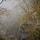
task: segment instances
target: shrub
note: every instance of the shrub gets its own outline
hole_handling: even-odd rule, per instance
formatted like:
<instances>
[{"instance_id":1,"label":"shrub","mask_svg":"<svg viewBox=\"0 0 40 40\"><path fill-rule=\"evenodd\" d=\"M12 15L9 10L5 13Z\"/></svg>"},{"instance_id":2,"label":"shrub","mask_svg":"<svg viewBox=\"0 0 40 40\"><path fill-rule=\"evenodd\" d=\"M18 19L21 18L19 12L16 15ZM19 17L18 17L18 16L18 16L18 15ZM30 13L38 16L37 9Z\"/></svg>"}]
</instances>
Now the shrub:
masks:
<instances>
[{"instance_id":1,"label":"shrub","mask_svg":"<svg viewBox=\"0 0 40 40\"><path fill-rule=\"evenodd\" d=\"M40 28L36 28L36 30L32 32L32 39L35 40L40 40Z\"/></svg>"}]
</instances>

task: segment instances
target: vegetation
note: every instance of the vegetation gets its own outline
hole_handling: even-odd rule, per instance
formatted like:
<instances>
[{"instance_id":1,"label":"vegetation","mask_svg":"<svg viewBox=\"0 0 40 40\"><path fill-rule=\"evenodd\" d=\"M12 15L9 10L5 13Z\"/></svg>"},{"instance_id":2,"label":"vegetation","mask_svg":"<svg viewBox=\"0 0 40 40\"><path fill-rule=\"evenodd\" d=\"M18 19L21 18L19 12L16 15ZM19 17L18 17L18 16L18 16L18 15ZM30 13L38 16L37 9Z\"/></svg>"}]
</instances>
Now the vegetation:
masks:
<instances>
[{"instance_id":1,"label":"vegetation","mask_svg":"<svg viewBox=\"0 0 40 40\"><path fill-rule=\"evenodd\" d=\"M29 40L31 39L31 40L40 40L40 28L39 29L37 25L32 25L32 24L30 24L30 22L35 23L36 22L35 19L39 21L38 23L40 22L40 0L36 0L36 3L33 5L33 10L35 11L31 14L30 12L28 12L28 15L21 16L21 18L19 20L21 20L21 21L19 21L22 25L20 26L20 31L22 31L22 32L31 32L30 36L31 35ZM5 40L5 38L3 38L0 36L0 40ZM37 17L33 19L32 16L34 17L35 16ZM37 12L36 15L35 15L35 12ZM25 9L23 9L26 12L26 10ZM0 13L0 15L2 15L2 13ZM26 23L29 22L29 24ZM34 14L33 16L32 14ZM34 28L36 29L34 30ZM19 31L19 29L17 31ZM25 40L24 38L23 40ZM32 28L33 28L33 31ZM19 35L18 35L19 38ZM26 31L26 30L28 30ZM35 10L34 9L35 9ZM5 14L6 15L6 14ZM40 25L40 24L39 24ZM36 27L36 28L35 27ZM7 31L8 32L8 31ZM13 31L12 31L13 32ZM10 39L11 40L11 39Z\"/></svg>"},{"instance_id":2,"label":"vegetation","mask_svg":"<svg viewBox=\"0 0 40 40\"><path fill-rule=\"evenodd\" d=\"M35 40L40 40L40 28L36 28L32 33L32 39Z\"/></svg>"}]
</instances>

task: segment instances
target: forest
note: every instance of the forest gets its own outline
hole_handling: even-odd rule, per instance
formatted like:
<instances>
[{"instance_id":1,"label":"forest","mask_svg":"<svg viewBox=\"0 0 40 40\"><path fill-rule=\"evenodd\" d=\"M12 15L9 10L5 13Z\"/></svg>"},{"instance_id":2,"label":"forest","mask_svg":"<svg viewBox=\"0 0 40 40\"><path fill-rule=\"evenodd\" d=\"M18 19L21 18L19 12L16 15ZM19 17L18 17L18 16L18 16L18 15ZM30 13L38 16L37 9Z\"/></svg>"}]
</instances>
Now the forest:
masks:
<instances>
[{"instance_id":1,"label":"forest","mask_svg":"<svg viewBox=\"0 0 40 40\"><path fill-rule=\"evenodd\" d=\"M0 40L40 40L40 0L0 0Z\"/></svg>"}]
</instances>

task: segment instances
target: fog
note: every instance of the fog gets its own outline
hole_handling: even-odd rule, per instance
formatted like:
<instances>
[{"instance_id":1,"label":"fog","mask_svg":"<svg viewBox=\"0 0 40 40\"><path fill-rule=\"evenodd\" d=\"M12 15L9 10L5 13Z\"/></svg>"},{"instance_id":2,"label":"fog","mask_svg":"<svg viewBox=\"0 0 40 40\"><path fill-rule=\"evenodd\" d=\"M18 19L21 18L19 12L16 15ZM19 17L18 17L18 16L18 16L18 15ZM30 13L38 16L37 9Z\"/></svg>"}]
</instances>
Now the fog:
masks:
<instances>
[{"instance_id":1,"label":"fog","mask_svg":"<svg viewBox=\"0 0 40 40\"><path fill-rule=\"evenodd\" d=\"M5 34L4 32L6 32L8 29L10 32L12 30L16 32L17 31L17 28L19 30L19 27L22 22L19 23L19 20L23 16L28 14L28 12L32 12L34 10L32 9L33 4L34 3L33 0L3 0L3 2L0 4L0 32L3 32ZM34 0L35 1L35 0ZM18 23L18 24L17 24Z\"/></svg>"}]
</instances>

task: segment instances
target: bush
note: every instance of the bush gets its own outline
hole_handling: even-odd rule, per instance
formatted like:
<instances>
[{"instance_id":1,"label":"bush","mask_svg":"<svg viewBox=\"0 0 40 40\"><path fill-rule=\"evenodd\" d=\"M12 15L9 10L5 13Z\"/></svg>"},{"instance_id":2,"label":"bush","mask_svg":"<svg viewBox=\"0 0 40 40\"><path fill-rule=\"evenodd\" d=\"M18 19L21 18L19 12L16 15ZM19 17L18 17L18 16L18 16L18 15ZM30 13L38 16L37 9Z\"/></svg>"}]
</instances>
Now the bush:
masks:
<instances>
[{"instance_id":1,"label":"bush","mask_svg":"<svg viewBox=\"0 0 40 40\"><path fill-rule=\"evenodd\" d=\"M5 38L0 37L0 40L5 40Z\"/></svg>"},{"instance_id":2,"label":"bush","mask_svg":"<svg viewBox=\"0 0 40 40\"><path fill-rule=\"evenodd\" d=\"M40 40L40 28L37 28L36 30L32 32L32 39L35 40Z\"/></svg>"}]
</instances>

